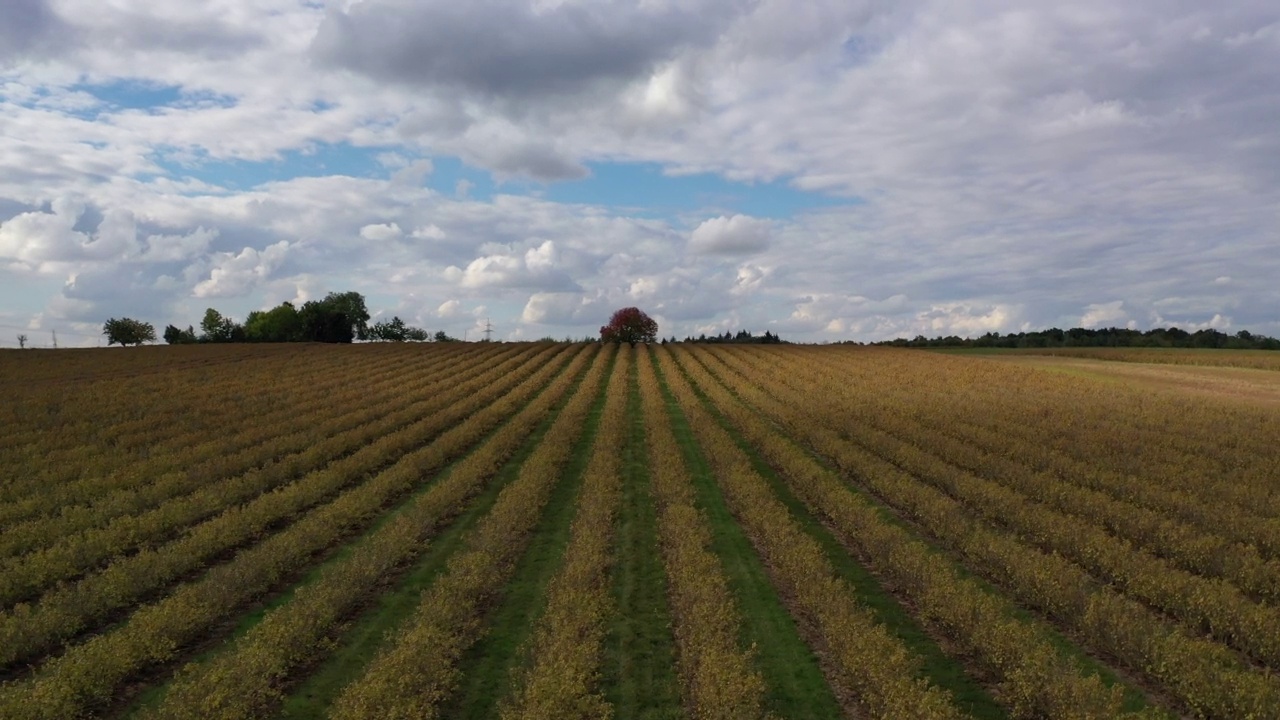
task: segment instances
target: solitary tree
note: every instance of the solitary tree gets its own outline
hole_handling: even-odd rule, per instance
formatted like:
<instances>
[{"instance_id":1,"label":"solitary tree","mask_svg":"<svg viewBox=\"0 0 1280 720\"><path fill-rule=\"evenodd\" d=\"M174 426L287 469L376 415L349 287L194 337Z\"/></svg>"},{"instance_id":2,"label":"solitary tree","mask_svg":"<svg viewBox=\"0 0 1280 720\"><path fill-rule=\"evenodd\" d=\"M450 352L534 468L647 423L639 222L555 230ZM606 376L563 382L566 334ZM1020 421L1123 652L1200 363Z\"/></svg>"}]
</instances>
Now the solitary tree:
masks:
<instances>
[{"instance_id":1,"label":"solitary tree","mask_svg":"<svg viewBox=\"0 0 1280 720\"><path fill-rule=\"evenodd\" d=\"M21 349L25 349L25 347L28 337L24 334L18 334L17 338Z\"/></svg>"},{"instance_id":2,"label":"solitary tree","mask_svg":"<svg viewBox=\"0 0 1280 720\"><path fill-rule=\"evenodd\" d=\"M140 345L144 343L154 341L156 337L154 327L150 324L127 318L116 319L111 318L104 325L103 334L107 336L109 345L118 343L123 346L132 345Z\"/></svg>"},{"instance_id":3,"label":"solitary tree","mask_svg":"<svg viewBox=\"0 0 1280 720\"><path fill-rule=\"evenodd\" d=\"M601 342L612 342L616 343L627 342L633 347L639 342L647 343L656 341L658 326L656 322L642 311L635 307L627 307L615 312L607 325L600 327Z\"/></svg>"}]
</instances>

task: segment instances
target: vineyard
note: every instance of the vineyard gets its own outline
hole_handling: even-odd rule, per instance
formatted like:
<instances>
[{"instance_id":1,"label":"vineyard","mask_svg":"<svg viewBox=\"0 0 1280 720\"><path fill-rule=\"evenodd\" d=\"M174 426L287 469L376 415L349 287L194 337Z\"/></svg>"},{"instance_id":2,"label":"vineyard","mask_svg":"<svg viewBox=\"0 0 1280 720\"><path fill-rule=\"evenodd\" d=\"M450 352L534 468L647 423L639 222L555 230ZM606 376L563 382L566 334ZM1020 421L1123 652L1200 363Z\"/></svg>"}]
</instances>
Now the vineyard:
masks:
<instances>
[{"instance_id":1,"label":"vineyard","mask_svg":"<svg viewBox=\"0 0 1280 720\"><path fill-rule=\"evenodd\" d=\"M1280 364L1264 353L1225 351L1054 352L1055 357L963 355L843 346L383 343L142 347L130 350L0 351L0 718L888 718L1280 718Z\"/></svg>"}]
</instances>

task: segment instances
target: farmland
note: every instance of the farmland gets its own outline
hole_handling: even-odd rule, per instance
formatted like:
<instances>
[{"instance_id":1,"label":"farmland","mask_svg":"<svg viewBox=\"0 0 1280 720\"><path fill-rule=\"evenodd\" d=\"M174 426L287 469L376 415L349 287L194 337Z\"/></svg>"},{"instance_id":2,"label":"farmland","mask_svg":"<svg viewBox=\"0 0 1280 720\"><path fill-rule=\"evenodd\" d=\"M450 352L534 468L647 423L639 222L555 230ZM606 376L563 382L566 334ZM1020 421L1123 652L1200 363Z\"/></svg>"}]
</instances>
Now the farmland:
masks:
<instances>
[{"instance_id":1,"label":"farmland","mask_svg":"<svg viewBox=\"0 0 1280 720\"><path fill-rule=\"evenodd\" d=\"M0 353L0 718L341 718L829 718L1276 718L1280 712L1280 373L1270 355L1247 352L1150 351L975 355L864 347L436 343L353 345L221 345Z\"/></svg>"}]
</instances>

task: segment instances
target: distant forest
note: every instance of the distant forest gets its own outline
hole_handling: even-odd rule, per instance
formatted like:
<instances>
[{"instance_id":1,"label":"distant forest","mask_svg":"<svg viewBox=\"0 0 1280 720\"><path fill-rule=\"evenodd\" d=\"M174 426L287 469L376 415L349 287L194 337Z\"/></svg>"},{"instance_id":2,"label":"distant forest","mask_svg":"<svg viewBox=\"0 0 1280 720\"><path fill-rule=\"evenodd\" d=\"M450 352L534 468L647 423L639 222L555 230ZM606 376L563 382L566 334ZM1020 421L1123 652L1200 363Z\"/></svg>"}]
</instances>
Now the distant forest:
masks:
<instances>
[{"instance_id":1,"label":"distant forest","mask_svg":"<svg viewBox=\"0 0 1280 720\"><path fill-rule=\"evenodd\" d=\"M1280 350L1280 340L1242 330L1234 334L1227 334L1217 330L1207 329L1190 332L1174 327L1142 331L1115 327L1100 329L1074 328L1067 330L1055 328L1039 331L1003 334L991 332L975 338L963 338L956 336L929 338L919 335L912 339L900 338L871 344L901 347L1013 348L1114 347L1252 349Z\"/></svg>"}]
</instances>

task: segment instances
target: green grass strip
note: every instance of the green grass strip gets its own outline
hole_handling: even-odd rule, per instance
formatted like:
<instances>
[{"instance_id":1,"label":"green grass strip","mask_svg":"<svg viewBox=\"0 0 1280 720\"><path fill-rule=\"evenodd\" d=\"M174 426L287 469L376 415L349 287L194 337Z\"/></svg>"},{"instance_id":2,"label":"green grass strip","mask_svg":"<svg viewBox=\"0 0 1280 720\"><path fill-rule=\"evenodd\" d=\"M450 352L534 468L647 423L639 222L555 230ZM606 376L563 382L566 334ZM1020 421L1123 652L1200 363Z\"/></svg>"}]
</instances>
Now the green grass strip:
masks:
<instances>
[{"instance_id":1,"label":"green grass strip","mask_svg":"<svg viewBox=\"0 0 1280 720\"><path fill-rule=\"evenodd\" d=\"M298 685L282 705L280 717L301 720L323 716L344 687L360 677L390 634L413 614L420 601L421 595L447 567L450 559L464 545L469 532L488 512L503 489L518 476L521 467L540 442L565 406L576 392L587 372L585 367L582 374L571 386L552 412L548 414L467 508L448 527L438 534L402 581L393 589L379 596L371 609L355 620L344 633L337 648ZM485 435L485 440L503 427L503 422ZM463 461L460 457L449 468Z\"/></svg>"},{"instance_id":2,"label":"green grass strip","mask_svg":"<svg viewBox=\"0 0 1280 720\"><path fill-rule=\"evenodd\" d=\"M680 360L692 357L688 354L674 354L674 358L699 399L748 457L753 467L767 482L777 498L785 505L802 528L817 541L840 577L850 584L859 603L871 610L878 621L886 626L912 652L923 659L921 674L933 684L950 691L957 706L968 715L980 719L1003 720L1009 715L988 691L966 671L962 663L947 654L892 594L885 590L879 579L851 556L828 528L812 515L802 501L794 495L774 467L765 461L707 395L683 366ZM728 384L703 363L704 369L744 406L749 407Z\"/></svg>"},{"instance_id":3,"label":"green grass strip","mask_svg":"<svg viewBox=\"0 0 1280 720\"><path fill-rule=\"evenodd\" d=\"M616 564L613 570L614 615L604 643L603 680L607 698L619 718L683 718L676 666L672 621L667 601L667 580L658 538L656 513L648 468L644 461L646 450L637 368L633 361L627 381L628 438L622 452L622 497L616 522L615 541ZM640 351L623 347L620 352L634 352L636 362L641 362Z\"/></svg>"},{"instance_id":4,"label":"green grass strip","mask_svg":"<svg viewBox=\"0 0 1280 720\"><path fill-rule=\"evenodd\" d=\"M546 607L547 586L563 563L564 552L570 538L577 498L598 430L606 396L604 390L617 359L616 353L610 360L610 368L601 375L600 386L583 429L525 552L517 564L512 578L504 588L490 619L486 633L465 653L458 666L461 679L458 689L442 711L441 717L483 719L497 717L497 701L509 694L513 668L525 659L519 653Z\"/></svg>"},{"instance_id":5,"label":"green grass strip","mask_svg":"<svg viewBox=\"0 0 1280 720\"><path fill-rule=\"evenodd\" d=\"M1119 676L1113 667L1090 654L1084 647L1066 634L1056 625L1042 616L1018 603L1003 589L971 570L961 554L944 546L924 528L902 518L875 495L858 485L856 479L846 479L845 486L847 491L861 498L876 511L877 515L886 522L910 532L932 553L947 559L959 577L974 583L984 591L1009 603L1011 616L1025 622L1037 624L1050 644L1077 663L1085 673L1097 674L1106 687L1121 686L1123 693L1122 712L1138 712L1150 707L1156 707L1139 688ZM816 451L812 446L793 437L786 437L787 441L802 451L815 462L836 475L843 476L843 471L829 458ZM855 443L842 432L839 437L850 443ZM753 403L745 402L747 406L761 412ZM773 422L767 414L761 413L768 421Z\"/></svg>"},{"instance_id":6,"label":"green grass strip","mask_svg":"<svg viewBox=\"0 0 1280 720\"><path fill-rule=\"evenodd\" d=\"M700 509L706 514L714 539L712 549L721 559L738 607L744 620L743 642L757 647L756 662L767 684L766 709L782 717L793 719L816 718L824 720L843 716L841 707L825 679L816 656L801 637L792 617L778 596L750 541L729 510L706 461L654 355L650 355L661 385L670 421L693 481Z\"/></svg>"}]
</instances>

